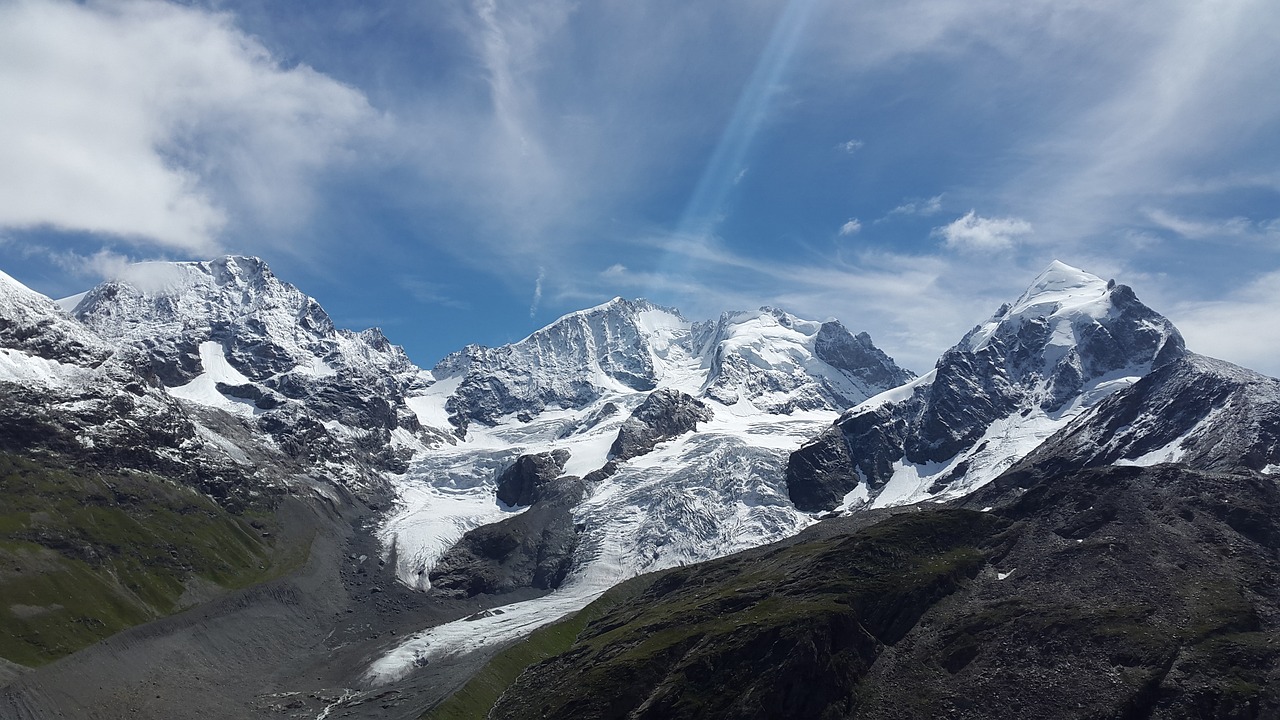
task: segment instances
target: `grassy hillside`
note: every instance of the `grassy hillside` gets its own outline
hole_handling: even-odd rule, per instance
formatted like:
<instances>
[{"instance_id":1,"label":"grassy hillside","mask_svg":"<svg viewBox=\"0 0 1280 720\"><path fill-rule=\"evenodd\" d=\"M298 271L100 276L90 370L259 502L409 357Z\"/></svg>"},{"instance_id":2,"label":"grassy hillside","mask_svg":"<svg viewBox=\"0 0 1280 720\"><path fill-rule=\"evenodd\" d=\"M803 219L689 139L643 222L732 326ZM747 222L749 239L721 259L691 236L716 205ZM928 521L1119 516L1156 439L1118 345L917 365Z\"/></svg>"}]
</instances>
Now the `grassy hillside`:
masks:
<instances>
[{"instance_id":1,"label":"grassy hillside","mask_svg":"<svg viewBox=\"0 0 1280 720\"><path fill-rule=\"evenodd\" d=\"M564 652L545 660L535 659L503 693L487 717L662 718L991 718L1280 718L1280 485L1266 475L1202 473L1170 466L1150 468L1102 468L1056 477L1007 476L964 502L974 509L940 507L903 512L869 527L810 538L636 579L648 586L570 629L577 635ZM478 706L462 718L483 716Z\"/></svg>"},{"instance_id":2,"label":"grassy hillside","mask_svg":"<svg viewBox=\"0 0 1280 720\"><path fill-rule=\"evenodd\" d=\"M631 598L647 587L651 579L644 577L625 582L612 588L586 608L553 624L540 628L494 657L488 664L459 690L436 707L421 716L421 720L484 720L503 692L530 666L564 652L570 648L588 623L598 618L619 603Z\"/></svg>"},{"instance_id":3,"label":"grassy hillside","mask_svg":"<svg viewBox=\"0 0 1280 720\"><path fill-rule=\"evenodd\" d=\"M0 452L0 658L29 666L41 665L127 628L182 609L223 589L242 587L267 577L280 563L273 559L271 514L265 503L234 516L203 495L155 475L132 472L110 472L74 467L56 459L36 460Z\"/></svg>"}]
</instances>

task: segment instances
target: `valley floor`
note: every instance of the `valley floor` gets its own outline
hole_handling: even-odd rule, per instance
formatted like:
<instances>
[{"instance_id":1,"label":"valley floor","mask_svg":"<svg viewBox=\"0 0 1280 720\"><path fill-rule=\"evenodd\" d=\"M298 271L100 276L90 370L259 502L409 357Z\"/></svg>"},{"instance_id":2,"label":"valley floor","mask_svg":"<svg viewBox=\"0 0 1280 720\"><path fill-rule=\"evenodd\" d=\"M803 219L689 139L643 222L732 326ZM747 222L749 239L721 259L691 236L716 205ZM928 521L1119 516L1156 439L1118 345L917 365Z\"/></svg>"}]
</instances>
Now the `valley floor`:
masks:
<instances>
[{"instance_id":1,"label":"valley floor","mask_svg":"<svg viewBox=\"0 0 1280 720\"><path fill-rule=\"evenodd\" d=\"M486 660L485 652L418 673L411 679L362 694L351 687L372 658L386 652L403 634L472 614L485 606L483 601L438 601L396 584L391 565L379 566L377 542L368 528L372 513L354 503L340 506L322 500L290 498L280 507L281 542L310 544L306 563L287 576L229 594L199 607L119 633L98 644L32 671L0 666L0 716L8 720L38 720L61 717L92 718L316 718L330 716L340 703L343 717L413 718L456 688Z\"/></svg>"}]
</instances>

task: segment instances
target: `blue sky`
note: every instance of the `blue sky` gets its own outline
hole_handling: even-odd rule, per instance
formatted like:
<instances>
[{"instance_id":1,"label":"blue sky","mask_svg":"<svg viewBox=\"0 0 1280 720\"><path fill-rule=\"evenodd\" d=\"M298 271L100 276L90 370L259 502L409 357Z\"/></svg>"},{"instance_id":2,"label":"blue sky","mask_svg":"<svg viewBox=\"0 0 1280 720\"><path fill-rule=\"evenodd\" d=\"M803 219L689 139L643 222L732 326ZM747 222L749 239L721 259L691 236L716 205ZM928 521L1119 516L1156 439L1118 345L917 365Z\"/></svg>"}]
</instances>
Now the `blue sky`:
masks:
<instances>
[{"instance_id":1,"label":"blue sky","mask_svg":"<svg viewBox=\"0 0 1280 720\"><path fill-rule=\"evenodd\" d=\"M52 297L81 292L134 260L201 259L228 252L260 255L283 277L319 299L342 327L378 326L426 367L467 342L495 345L518 339L563 313L622 295L677 306L692 320L769 304L818 320L836 316L918 372L1056 258L1133 286L1143 300L1175 320L1195 350L1280 375L1280 98L1273 75L1280 62L1280 7L1271 0L1167 0L1127 3L1086 0L816 0L654 1L486 0L91 2L0 0L0 269Z\"/></svg>"}]
</instances>

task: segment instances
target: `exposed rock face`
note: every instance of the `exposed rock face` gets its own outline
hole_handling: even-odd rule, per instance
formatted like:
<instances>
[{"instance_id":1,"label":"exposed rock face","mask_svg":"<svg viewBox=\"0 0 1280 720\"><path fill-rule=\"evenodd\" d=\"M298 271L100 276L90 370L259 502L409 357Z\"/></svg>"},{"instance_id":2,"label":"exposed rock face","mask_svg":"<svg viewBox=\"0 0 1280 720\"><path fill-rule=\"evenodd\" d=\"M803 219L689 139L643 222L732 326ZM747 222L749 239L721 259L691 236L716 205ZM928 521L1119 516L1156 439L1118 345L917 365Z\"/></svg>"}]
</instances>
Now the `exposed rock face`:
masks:
<instances>
[{"instance_id":1,"label":"exposed rock face","mask_svg":"<svg viewBox=\"0 0 1280 720\"><path fill-rule=\"evenodd\" d=\"M646 454L659 443L696 430L698 422L707 422L713 417L709 407L700 401L677 390L664 388L654 391L632 414L619 430L618 436L610 450L611 457L620 461Z\"/></svg>"},{"instance_id":2,"label":"exposed rock face","mask_svg":"<svg viewBox=\"0 0 1280 720\"><path fill-rule=\"evenodd\" d=\"M399 428L429 444L443 436L421 426L404 399L420 371L375 328L358 333L337 329L317 302L281 280L258 258L226 256L205 263L146 263L130 268L125 279L104 283L84 295L72 313L99 335L132 348L137 363L155 375L180 399L233 413L268 434L292 459L338 472L343 482L357 487L378 484L382 471L403 472L412 449L392 439Z\"/></svg>"},{"instance_id":3,"label":"exposed rock face","mask_svg":"<svg viewBox=\"0 0 1280 720\"><path fill-rule=\"evenodd\" d=\"M144 368L135 367L132 356L115 351L107 342L62 311L54 302L0 273L0 449L25 455L37 451L56 452L74 462L115 469L123 468L157 472L199 488L230 507L244 506L249 493L261 488L264 474L243 467L225 450L203 439L189 415Z\"/></svg>"},{"instance_id":4,"label":"exposed rock face","mask_svg":"<svg viewBox=\"0 0 1280 720\"><path fill-rule=\"evenodd\" d=\"M1183 339L1170 322L1139 302L1129 287L1111 283L1056 262L1043 273L1014 305L1006 306L945 353L930 374L855 407L812 444L797 451L788 470L788 485L798 506L808 510L830 510L843 502L846 495L861 487L861 496L847 501L888 504L920 500L937 494L960 495L990 480L1086 408L1150 371L1185 355ZM889 498L882 491L897 477L900 485Z\"/></svg>"},{"instance_id":5,"label":"exposed rock face","mask_svg":"<svg viewBox=\"0 0 1280 720\"><path fill-rule=\"evenodd\" d=\"M549 485L559 477L570 455L568 451L562 449L556 451L520 456L515 463L501 474L497 481L497 499L510 506L529 506L539 501Z\"/></svg>"},{"instance_id":6,"label":"exposed rock face","mask_svg":"<svg viewBox=\"0 0 1280 720\"><path fill-rule=\"evenodd\" d=\"M1107 398L1029 455L1021 467L1084 467L1107 464L1140 465L1175 462L1205 471L1233 471L1248 470L1272 473L1280 471L1280 381L1223 361L1188 353L1184 358L1156 369L1134 385Z\"/></svg>"},{"instance_id":7,"label":"exposed rock face","mask_svg":"<svg viewBox=\"0 0 1280 720\"><path fill-rule=\"evenodd\" d=\"M814 353L817 358L840 370L845 371L862 382L868 387L895 387L912 379L912 374L898 367L894 361L872 343L870 335L863 331L854 336L838 321L827 321L821 325L815 337Z\"/></svg>"},{"instance_id":8,"label":"exposed rock face","mask_svg":"<svg viewBox=\"0 0 1280 720\"><path fill-rule=\"evenodd\" d=\"M575 526L572 509L583 498L584 482L577 477L566 476L541 482L531 507L520 514L497 523L482 526L470 531L441 558L429 575L433 592L448 597L467 597L508 593L525 588L548 590L558 587L570 571L580 528ZM546 467L555 467L556 460L552 458Z\"/></svg>"},{"instance_id":9,"label":"exposed rock face","mask_svg":"<svg viewBox=\"0 0 1280 720\"><path fill-rule=\"evenodd\" d=\"M854 337L837 322L821 323L803 320L777 309L725 313L716 321L689 323L677 312L642 300L630 301L618 298L597 307L572 313L516 343L498 348L470 346L445 358L431 372L436 381L457 381L446 408L461 436L474 421L490 426L511 415L527 420L549 408L580 409L611 393L654 390L674 376L697 377L703 394L728 405L744 400L767 412L780 413L818 409L843 410L872 395L914 377L877 349L865 333Z\"/></svg>"},{"instance_id":10,"label":"exposed rock face","mask_svg":"<svg viewBox=\"0 0 1280 720\"><path fill-rule=\"evenodd\" d=\"M86 329L59 309L55 303L48 298L27 288L6 274L0 272L0 347L66 365L95 368L102 364L112 353L111 348L96 334Z\"/></svg>"},{"instance_id":11,"label":"exposed rock face","mask_svg":"<svg viewBox=\"0 0 1280 720\"><path fill-rule=\"evenodd\" d=\"M854 466L840 428L833 427L826 430L817 438L791 454L786 468L788 495L798 509L810 512L820 511L837 507L849 489L849 469Z\"/></svg>"},{"instance_id":12,"label":"exposed rock face","mask_svg":"<svg viewBox=\"0 0 1280 720\"><path fill-rule=\"evenodd\" d=\"M493 349L472 345L443 359L432 371L437 378L463 376L447 407L452 420L462 433L473 420L490 425L506 414L533 416L549 406L576 408L587 406L611 386L646 391L657 385L652 349L656 336L647 330L643 321L646 316L658 317L662 326L678 326L684 323L676 312L641 301L633 302L617 298L603 305L567 315L517 343Z\"/></svg>"}]
</instances>

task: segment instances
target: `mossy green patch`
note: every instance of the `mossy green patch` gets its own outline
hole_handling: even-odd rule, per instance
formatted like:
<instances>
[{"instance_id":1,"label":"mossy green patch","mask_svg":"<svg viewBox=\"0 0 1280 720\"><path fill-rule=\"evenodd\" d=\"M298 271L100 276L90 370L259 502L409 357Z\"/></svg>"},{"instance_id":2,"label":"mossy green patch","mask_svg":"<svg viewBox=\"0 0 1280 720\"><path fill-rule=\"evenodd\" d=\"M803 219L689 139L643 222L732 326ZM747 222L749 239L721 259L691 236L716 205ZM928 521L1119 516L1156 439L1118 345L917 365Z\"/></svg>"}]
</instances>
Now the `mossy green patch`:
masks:
<instances>
[{"instance_id":1,"label":"mossy green patch","mask_svg":"<svg viewBox=\"0 0 1280 720\"><path fill-rule=\"evenodd\" d=\"M260 526L268 527L260 515L252 519L232 514L194 490L151 474L78 468L54 459L37 460L0 453L0 498L4 499L4 513L0 518L0 657L29 666L46 663L133 625L179 610L188 581L198 577L226 588L242 587L264 578L275 564Z\"/></svg>"}]
</instances>

